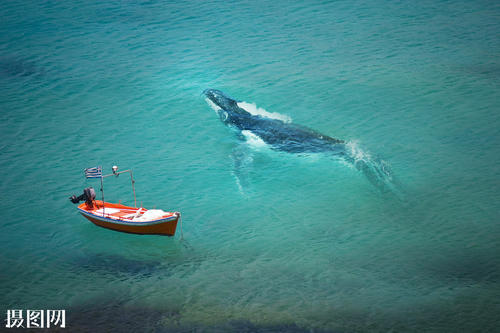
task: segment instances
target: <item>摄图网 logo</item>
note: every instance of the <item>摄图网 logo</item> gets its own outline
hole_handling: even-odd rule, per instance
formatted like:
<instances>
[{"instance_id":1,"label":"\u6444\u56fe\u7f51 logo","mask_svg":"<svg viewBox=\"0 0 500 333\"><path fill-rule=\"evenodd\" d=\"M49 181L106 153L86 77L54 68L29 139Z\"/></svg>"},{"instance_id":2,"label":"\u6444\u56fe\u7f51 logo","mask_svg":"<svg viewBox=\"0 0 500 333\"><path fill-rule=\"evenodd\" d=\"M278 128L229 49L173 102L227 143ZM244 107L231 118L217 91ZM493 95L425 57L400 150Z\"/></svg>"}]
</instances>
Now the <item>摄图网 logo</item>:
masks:
<instances>
[{"instance_id":1,"label":"\u6444\u56fe\u7f51 logo","mask_svg":"<svg viewBox=\"0 0 500 333\"><path fill-rule=\"evenodd\" d=\"M7 310L6 328L53 328L57 327L61 328L65 328L65 310L25 310L16 309L14 310Z\"/></svg>"}]
</instances>

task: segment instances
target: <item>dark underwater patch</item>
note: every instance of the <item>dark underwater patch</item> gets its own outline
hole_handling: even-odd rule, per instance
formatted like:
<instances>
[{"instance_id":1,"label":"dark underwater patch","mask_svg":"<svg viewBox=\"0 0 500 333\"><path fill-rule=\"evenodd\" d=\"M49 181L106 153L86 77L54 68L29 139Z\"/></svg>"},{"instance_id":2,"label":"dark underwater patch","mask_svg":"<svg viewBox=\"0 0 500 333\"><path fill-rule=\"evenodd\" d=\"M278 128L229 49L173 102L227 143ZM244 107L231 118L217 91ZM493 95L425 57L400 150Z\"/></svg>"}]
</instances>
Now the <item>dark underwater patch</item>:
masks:
<instances>
[{"instance_id":1,"label":"dark underwater patch","mask_svg":"<svg viewBox=\"0 0 500 333\"><path fill-rule=\"evenodd\" d=\"M207 258L192 251L188 244L184 241L181 249L163 257L145 259L136 257L131 258L124 255L101 253L89 253L64 259L72 265L89 272L95 272L101 274L124 275L128 275L132 277L138 277L147 278L154 274L159 274L164 277L170 276L175 274L179 275L188 274L199 267L199 265ZM185 265L187 261L190 265Z\"/></svg>"},{"instance_id":2,"label":"dark underwater patch","mask_svg":"<svg viewBox=\"0 0 500 333\"><path fill-rule=\"evenodd\" d=\"M233 320L214 325L204 325L196 323L190 324L174 324L179 322L182 316L180 305L155 308L129 305L123 300L98 299L76 306L66 308L66 328L57 328L52 331L63 332L68 329L72 332L90 332L94 333L105 332L118 332L122 333L135 332L173 333L182 332L205 332L214 333L218 332L261 333L276 333L280 332L301 333L340 333L340 331L331 331L300 327L294 323L274 324L255 324L248 320ZM172 324L165 325L165 320Z\"/></svg>"},{"instance_id":3,"label":"dark underwater patch","mask_svg":"<svg viewBox=\"0 0 500 333\"><path fill-rule=\"evenodd\" d=\"M132 332L161 332L161 322L163 318L178 316L178 312L174 310L159 310L146 307L130 306L126 306L123 301L96 300L93 302L84 304L66 309L66 328L53 330L59 332L63 332L67 331L74 332L121 332L125 333Z\"/></svg>"},{"instance_id":4,"label":"dark underwater patch","mask_svg":"<svg viewBox=\"0 0 500 333\"><path fill-rule=\"evenodd\" d=\"M489 252L470 249L457 252L437 259L428 260L425 266L429 273L442 280L459 281L466 283L498 283L500 280L500 263L496 251Z\"/></svg>"},{"instance_id":5,"label":"dark underwater patch","mask_svg":"<svg viewBox=\"0 0 500 333\"><path fill-rule=\"evenodd\" d=\"M246 320L237 320L233 321L230 321L222 325L211 327L200 327L198 331L211 332L229 332L252 333L277 333L281 332L294 333L341 333L338 331L329 331L300 327L293 323L287 324L277 324L271 325L255 324ZM187 328L182 330L182 332L190 331L197 331L197 329ZM165 333L174 331L165 330Z\"/></svg>"},{"instance_id":6,"label":"dark underwater patch","mask_svg":"<svg viewBox=\"0 0 500 333\"><path fill-rule=\"evenodd\" d=\"M0 58L0 77L27 77L36 75L40 75L42 72L35 64L34 62L22 59L8 58Z\"/></svg>"},{"instance_id":7,"label":"dark underwater patch","mask_svg":"<svg viewBox=\"0 0 500 333\"><path fill-rule=\"evenodd\" d=\"M76 258L74 264L88 271L94 272L118 274L125 274L136 275L144 277L150 276L152 274L161 267L161 262L157 261L131 259L117 255L101 254L94 255Z\"/></svg>"}]
</instances>

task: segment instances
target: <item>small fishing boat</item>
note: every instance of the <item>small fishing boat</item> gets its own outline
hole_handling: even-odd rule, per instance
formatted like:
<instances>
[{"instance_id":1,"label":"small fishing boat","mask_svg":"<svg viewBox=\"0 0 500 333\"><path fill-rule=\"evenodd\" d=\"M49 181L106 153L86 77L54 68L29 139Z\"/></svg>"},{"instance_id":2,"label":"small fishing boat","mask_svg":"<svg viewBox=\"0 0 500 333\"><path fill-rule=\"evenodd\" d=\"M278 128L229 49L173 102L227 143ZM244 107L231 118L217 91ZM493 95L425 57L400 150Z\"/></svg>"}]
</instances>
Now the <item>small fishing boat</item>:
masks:
<instances>
[{"instance_id":1,"label":"small fishing boat","mask_svg":"<svg viewBox=\"0 0 500 333\"><path fill-rule=\"evenodd\" d=\"M79 205L78 210L82 215L96 225L113 230L130 233L141 234L152 234L174 236L180 216L180 212L167 212L160 209L146 209L142 207L137 208L133 175L131 170L127 170L118 172L118 167L112 166L113 173L108 175L102 175L102 167L97 167L85 169L86 178L101 178L101 184L102 200L96 200L95 190L91 187L84 189L83 194L78 197L74 195L69 198L72 202ZM126 206L119 203L110 203L104 201L103 179L110 176L118 177L121 173L130 173L134 198L134 203L135 207ZM82 201L86 201L80 204L78 204Z\"/></svg>"}]
</instances>

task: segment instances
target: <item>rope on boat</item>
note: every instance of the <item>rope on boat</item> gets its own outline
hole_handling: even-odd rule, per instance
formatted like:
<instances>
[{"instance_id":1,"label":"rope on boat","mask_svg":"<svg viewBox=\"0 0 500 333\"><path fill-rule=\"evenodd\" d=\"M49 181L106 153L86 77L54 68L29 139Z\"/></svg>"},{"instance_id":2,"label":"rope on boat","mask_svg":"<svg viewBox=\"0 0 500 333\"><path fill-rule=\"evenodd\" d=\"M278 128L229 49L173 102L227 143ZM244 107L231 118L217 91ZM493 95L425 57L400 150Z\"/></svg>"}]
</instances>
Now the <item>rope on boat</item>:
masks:
<instances>
[{"instance_id":1,"label":"rope on boat","mask_svg":"<svg viewBox=\"0 0 500 333\"><path fill-rule=\"evenodd\" d=\"M181 235L180 240L183 240L183 236L182 221L182 217L180 213L181 212L177 212L178 216L179 216L179 220L181 231Z\"/></svg>"}]
</instances>

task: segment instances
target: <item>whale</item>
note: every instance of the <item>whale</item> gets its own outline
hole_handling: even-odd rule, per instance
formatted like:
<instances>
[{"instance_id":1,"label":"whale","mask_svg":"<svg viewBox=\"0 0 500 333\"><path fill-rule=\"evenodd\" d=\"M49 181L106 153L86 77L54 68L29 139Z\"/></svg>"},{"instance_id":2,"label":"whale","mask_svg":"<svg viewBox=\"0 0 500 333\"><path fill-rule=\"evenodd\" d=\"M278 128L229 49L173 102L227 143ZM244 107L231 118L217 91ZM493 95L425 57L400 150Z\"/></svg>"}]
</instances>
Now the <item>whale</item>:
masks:
<instances>
[{"instance_id":1,"label":"whale","mask_svg":"<svg viewBox=\"0 0 500 333\"><path fill-rule=\"evenodd\" d=\"M329 136L304 126L296 124L281 118L258 113L252 113L241 106L246 103L236 100L218 89L207 89L202 92L207 102L216 113L222 123L236 131L238 137L245 141L252 140L262 142L273 150L294 154L324 153L342 160L353 166L364 173L370 182L380 189L392 191L394 187L392 172L386 162L380 159L371 157L345 140ZM241 162L235 162L236 166L241 165Z\"/></svg>"},{"instance_id":2,"label":"whale","mask_svg":"<svg viewBox=\"0 0 500 333\"><path fill-rule=\"evenodd\" d=\"M345 141L322 134L306 127L284 121L285 120L256 115L252 114L238 105L240 103L219 90L213 89L206 89L203 93L212 107L213 107L224 124L242 132L248 132L257 137L273 149L291 153L302 153L331 152L343 155L345 148Z\"/></svg>"}]
</instances>

